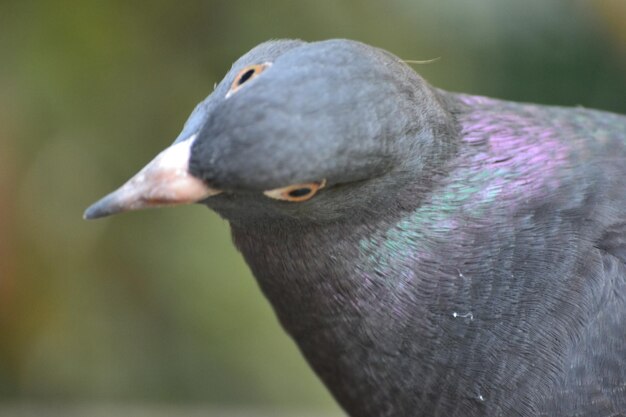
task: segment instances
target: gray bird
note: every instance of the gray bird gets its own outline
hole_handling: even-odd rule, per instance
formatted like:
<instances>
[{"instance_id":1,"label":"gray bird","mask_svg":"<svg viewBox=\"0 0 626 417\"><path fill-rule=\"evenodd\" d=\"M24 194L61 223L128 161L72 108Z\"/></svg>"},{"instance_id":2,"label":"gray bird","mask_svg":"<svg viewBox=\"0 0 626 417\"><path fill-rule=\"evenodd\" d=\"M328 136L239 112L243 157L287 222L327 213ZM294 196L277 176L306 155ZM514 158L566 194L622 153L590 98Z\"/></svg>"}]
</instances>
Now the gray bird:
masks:
<instances>
[{"instance_id":1,"label":"gray bird","mask_svg":"<svg viewBox=\"0 0 626 417\"><path fill-rule=\"evenodd\" d=\"M91 219L129 210L185 203L203 203L229 221L235 241L286 331L293 337L306 359L349 415L361 417L408 416L488 416L605 417L626 416L626 117L596 110L523 104L442 91L432 87L394 54L346 39L310 43L284 39L261 44L240 58L212 93L195 108L178 139L124 185L89 208L84 217Z\"/></svg>"}]
</instances>

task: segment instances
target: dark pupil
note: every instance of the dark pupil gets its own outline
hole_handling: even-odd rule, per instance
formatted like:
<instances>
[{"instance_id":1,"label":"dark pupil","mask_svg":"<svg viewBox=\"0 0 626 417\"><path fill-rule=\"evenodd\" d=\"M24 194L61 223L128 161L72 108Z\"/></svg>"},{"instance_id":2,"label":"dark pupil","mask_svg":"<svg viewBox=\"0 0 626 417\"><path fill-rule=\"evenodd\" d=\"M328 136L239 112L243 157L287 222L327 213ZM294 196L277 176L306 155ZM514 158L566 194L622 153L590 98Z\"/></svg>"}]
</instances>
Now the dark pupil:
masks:
<instances>
[{"instance_id":1,"label":"dark pupil","mask_svg":"<svg viewBox=\"0 0 626 417\"><path fill-rule=\"evenodd\" d=\"M288 195L291 197L297 198L299 197L303 197L311 193L311 189L309 188L298 188L300 189L295 189L289 192Z\"/></svg>"},{"instance_id":2,"label":"dark pupil","mask_svg":"<svg viewBox=\"0 0 626 417\"><path fill-rule=\"evenodd\" d=\"M255 72L255 70L254 69L250 69L243 74L242 74L237 83L239 85L241 85L247 81L252 77Z\"/></svg>"}]
</instances>

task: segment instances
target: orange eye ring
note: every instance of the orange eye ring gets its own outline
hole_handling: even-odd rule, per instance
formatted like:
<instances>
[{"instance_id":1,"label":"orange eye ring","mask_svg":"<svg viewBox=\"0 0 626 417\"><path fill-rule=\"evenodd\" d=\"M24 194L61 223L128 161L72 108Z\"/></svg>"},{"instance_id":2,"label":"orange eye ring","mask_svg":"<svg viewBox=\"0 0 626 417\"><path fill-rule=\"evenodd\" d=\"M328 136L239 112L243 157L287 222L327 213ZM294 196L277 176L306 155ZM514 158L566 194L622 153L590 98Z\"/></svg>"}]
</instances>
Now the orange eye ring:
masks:
<instances>
[{"instance_id":1,"label":"orange eye ring","mask_svg":"<svg viewBox=\"0 0 626 417\"><path fill-rule=\"evenodd\" d=\"M272 64L270 62L266 62L266 63L251 65L244 68L238 73L233 82L229 90L226 95L226 99L229 97L243 87L244 84L258 76L260 74Z\"/></svg>"},{"instance_id":2,"label":"orange eye ring","mask_svg":"<svg viewBox=\"0 0 626 417\"><path fill-rule=\"evenodd\" d=\"M298 184L294 184L286 187L265 191L264 194L268 197L278 200L293 202L302 202L311 199L321 189L326 185L326 180L322 180L321 182L315 182Z\"/></svg>"}]
</instances>

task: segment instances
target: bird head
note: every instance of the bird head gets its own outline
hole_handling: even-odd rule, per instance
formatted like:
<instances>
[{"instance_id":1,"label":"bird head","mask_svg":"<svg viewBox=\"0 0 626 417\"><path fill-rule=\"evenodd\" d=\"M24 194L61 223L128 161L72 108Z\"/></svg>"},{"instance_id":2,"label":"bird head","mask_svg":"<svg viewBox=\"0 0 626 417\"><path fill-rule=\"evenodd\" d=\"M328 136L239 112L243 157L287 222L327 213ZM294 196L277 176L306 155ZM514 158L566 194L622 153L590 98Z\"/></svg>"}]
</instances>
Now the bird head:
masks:
<instances>
[{"instance_id":1,"label":"bird head","mask_svg":"<svg viewBox=\"0 0 626 417\"><path fill-rule=\"evenodd\" d=\"M84 217L91 219L129 210L197 202L204 203L231 221L289 218L322 221L352 215L363 209L371 209L381 197L389 198L405 181L417 181L429 165L448 148L454 130L450 115L441 103L441 96L398 58L387 52L355 41L333 40L309 43L293 40L265 42L241 57L209 96L195 108L176 141L124 185L87 209Z\"/></svg>"}]
</instances>

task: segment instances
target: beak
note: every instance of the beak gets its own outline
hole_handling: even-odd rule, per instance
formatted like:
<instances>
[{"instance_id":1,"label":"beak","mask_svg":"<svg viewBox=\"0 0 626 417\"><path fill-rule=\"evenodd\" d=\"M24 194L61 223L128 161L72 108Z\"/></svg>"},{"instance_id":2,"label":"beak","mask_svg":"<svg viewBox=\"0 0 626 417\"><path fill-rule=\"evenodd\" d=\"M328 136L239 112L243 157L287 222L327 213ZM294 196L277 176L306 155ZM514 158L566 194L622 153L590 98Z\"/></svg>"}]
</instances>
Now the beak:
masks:
<instances>
[{"instance_id":1,"label":"beak","mask_svg":"<svg viewBox=\"0 0 626 417\"><path fill-rule=\"evenodd\" d=\"M85 212L83 218L88 219L94 219L122 212L150 208L194 203L215 195L221 192L208 186L201 180L190 175L188 171L188 164L191 147L195 139L195 135L188 139L174 144L159 154L138 173L118 189L90 206Z\"/></svg>"}]
</instances>

